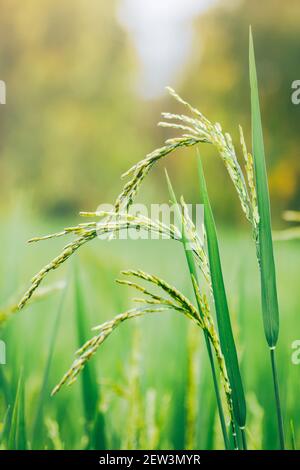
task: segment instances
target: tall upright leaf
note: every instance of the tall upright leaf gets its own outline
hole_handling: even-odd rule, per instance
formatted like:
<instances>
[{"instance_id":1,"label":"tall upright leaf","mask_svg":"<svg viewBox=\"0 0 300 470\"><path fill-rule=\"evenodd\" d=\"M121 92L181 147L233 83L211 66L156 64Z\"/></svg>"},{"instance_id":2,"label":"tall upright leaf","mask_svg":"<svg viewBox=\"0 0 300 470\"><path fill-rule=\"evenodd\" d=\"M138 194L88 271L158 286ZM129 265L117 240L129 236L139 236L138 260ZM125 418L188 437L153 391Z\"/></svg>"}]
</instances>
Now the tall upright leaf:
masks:
<instances>
[{"instance_id":1,"label":"tall upright leaf","mask_svg":"<svg viewBox=\"0 0 300 470\"><path fill-rule=\"evenodd\" d=\"M9 434L8 447L9 450L26 450L27 448L26 426L25 421L25 406L24 391L23 376L21 372L18 382L17 390L13 408L11 421Z\"/></svg>"},{"instance_id":2,"label":"tall upright leaf","mask_svg":"<svg viewBox=\"0 0 300 470\"><path fill-rule=\"evenodd\" d=\"M280 401L276 362L275 357L275 350L278 339L279 331L279 314L276 281L275 264L274 259L271 227L270 204L266 166L262 126L258 90L254 48L251 29L250 27L249 40L249 72L250 78L251 100L252 142L255 171L255 177L257 193L257 199L259 215L259 257L261 284L262 311L265 334L270 351L277 414L279 435L281 448L284 448L284 432Z\"/></svg>"},{"instance_id":3,"label":"tall upright leaf","mask_svg":"<svg viewBox=\"0 0 300 470\"><path fill-rule=\"evenodd\" d=\"M243 430L246 423L246 405L244 391L239 366L236 348L232 329L224 282L221 263L217 235L215 223L208 194L202 164L198 154L198 163L200 186L202 201L204 205L204 220L207 237L207 242L213 293L214 299L221 346L224 356L232 390L232 398L235 417L239 427Z\"/></svg>"},{"instance_id":4,"label":"tall upright leaf","mask_svg":"<svg viewBox=\"0 0 300 470\"><path fill-rule=\"evenodd\" d=\"M181 224L182 234L182 240L185 254L190 274L192 281L194 277L199 285L197 271L194 259L191 251L188 245L188 241L185 234L184 225L181 220L182 215L177 201L175 193L168 175L166 170L166 177L170 196L172 202L175 206L177 210L177 214L178 220ZM220 395L212 351L209 339L205 331L204 333L205 341L209 358L214 386L219 415L222 432L225 446L226 450L230 448L230 443L228 437L224 415L224 413ZM197 302L200 314L201 312L201 307L198 301ZM198 297L195 292L196 300Z\"/></svg>"},{"instance_id":5,"label":"tall upright leaf","mask_svg":"<svg viewBox=\"0 0 300 470\"><path fill-rule=\"evenodd\" d=\"M265 156L258 89L254 50L252 35L250 28L249 59L251 97L252 137L253 152L255 171L257 194L257 200L260 220L259 225L259 247L262 301L262 309L265 333L268 344L270 348L276 347L279 331L279 314L276 283L276 278L272 239L271 226L270 205Z\"/></svg>"}]
</instances>

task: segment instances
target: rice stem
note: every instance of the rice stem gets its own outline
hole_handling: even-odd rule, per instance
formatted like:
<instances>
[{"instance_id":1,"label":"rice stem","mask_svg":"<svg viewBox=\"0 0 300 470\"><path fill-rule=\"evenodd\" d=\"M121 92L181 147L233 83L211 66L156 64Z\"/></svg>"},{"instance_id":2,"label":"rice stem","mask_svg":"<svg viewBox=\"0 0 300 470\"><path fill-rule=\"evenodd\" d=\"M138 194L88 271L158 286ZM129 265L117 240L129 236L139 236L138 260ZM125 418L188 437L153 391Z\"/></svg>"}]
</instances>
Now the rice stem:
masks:
<instances>
[{"instance_id":1,"label":"rice stem","mask_svg":"<svg viewBox=\"0 0 300 470\"><path fill-rule=\"evenodd\" d=\"M245 428L240 428L242 440L243 450L247 450L247 444L246 435Z\"/></svg>"},{"instance_id":2,"label":"rice stem","mask_svg":"<svg viewBox=\"0 0 300 470\"><path fill-rule=\"evenodd\" d=\"M275 352L275 348L270 348L270 355L272 367L272 372L274 388L276 407L278 426L279 438L281 451L285 449L285 445L284 430L282 413L281 408L280 396L278 380L276 360Z\"/></svg>"},{"instance_id":3,"label":"rice stem","mask_svg":"<svg viewBox=\"0 0 300 470\"><path fill-rule=\"evenodd\" d=\"M209 359L210 363L213 381L215 392L218 410L220 422L221 427L225 446L226 450L230 450L230 443L228 438L225 420L223 408L220 394L218 381L212 352L211 344L206 331L204 331L204 335Z\"/></svg>"}]
</instances>

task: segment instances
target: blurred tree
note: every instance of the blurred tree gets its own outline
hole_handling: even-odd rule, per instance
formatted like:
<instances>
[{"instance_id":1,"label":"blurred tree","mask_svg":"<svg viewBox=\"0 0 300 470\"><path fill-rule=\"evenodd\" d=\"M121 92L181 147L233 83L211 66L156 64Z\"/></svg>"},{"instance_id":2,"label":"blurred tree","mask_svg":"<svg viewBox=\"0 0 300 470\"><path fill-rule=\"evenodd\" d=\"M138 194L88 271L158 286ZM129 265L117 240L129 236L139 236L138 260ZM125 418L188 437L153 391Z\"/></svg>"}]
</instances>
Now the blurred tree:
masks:
<instances>
[{"instance_id":1,"label":"blurred tree","mask_svg":"<svg viewBox=\"0 0 300 470\"><path fill-rule=\"evenodd\" d=\"M0 188L2 199L18 189L30 195L37 209L58 214L80 208L94 207L104 199L114 198L119 187L119 176L132 161L132 154L142 154L140 133L137 124L141 121L139 108L131 85L135 62L133 51L123 30L119 27L115 17L116 1L94 0L75 0L71 3L67 0L29 0L21 9L18 0L0 0L0 62L1 78L7 83L7 105L1 107L0 122Z\"/></svg>"},{"instance_id":2,"label":"blurred tree","mask_svg":"<svg viewBox=\"0 0 300 470\"><path fill-rule=\"evenodd\" d=\"M238 147L239 141L237 124L243 125L249 148L251 148L250 133L250 109L248 67L248 32L250 23L253 29L256 51L263 119L265 133L270 187L274 213L279 216L283 208L290 207L300 208L300 184L299 131L300 106L293 105L291 101L291 85L294 79L300 79L299 60L300 53L299 30L300 4L299 0L290 0L286 3L279 0L223 1L195 21L195 37L190 65L180 92L213 120L221 122L224 128L230 131ZM206 160L209 188L212 193L214 204L220 215L232 219L234 214L239 217L238 207L233 190L227 191L230 185L227 175L219 162L209 149L202 147L202 155L208 154ZM184 171L187 178L193 175L195 165L184 165Z\"/></svg>"},{"instance_id":3,"label":"blurred tree","mask_svg":"<svg viewBox=\"0 0 300 470\"><path fill-rule=\"evenodd\" d=\"M118 24L115 13L119 1L86 0L28 0L22 9L17 0L0 0L0 79L5 80L7 87L7 104L0 107L0 192L2 203L7 204L9 197L17 192L30 196L34 206L47 214L63 214L81 209L94 208L96 204L113 200L121 187L120 174L135 162L161 143L171 132L155 127L161 110L182 110L170 99L144 102L137 97L134 87L138 63L129 36ZM213 120L220 121L238 143L237 124L242 123L249 145L250 117L248 74L248 29L250 22L254 30L272 201L275 215L279 215L283 208L300 208L300 168L298 130L300 107L291 103L291 82L299 78L298 63L300 48L298 38L300 6L299 0L284 2L277 0L220 0L214 7L195 19L193 48L189 65L171 83L185 97L197 106ZM209 186L217 216L232 222L240 219L240 212L234 191L221 163L208 147L202 146ZM167 163L178 189L190 201L197 200L198 192L193 151L181 151L177 158L160 163L160 169ZM146 183L143 199L152 196L152 200L167 197L164 187L162 173L159 169L152 173L150 181Z\"/></svg>"}]
</instances>

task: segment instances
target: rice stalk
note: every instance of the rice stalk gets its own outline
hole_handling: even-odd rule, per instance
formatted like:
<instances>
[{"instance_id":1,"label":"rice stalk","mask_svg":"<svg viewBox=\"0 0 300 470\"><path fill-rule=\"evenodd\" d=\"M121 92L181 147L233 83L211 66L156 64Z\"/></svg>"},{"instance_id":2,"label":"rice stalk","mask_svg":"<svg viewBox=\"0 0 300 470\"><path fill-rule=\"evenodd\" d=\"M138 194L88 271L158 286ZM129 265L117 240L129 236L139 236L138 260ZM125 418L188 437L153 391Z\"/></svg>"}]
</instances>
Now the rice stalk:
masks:
<instances>
[{"instance_id":1,"label":"rice stalk","mask_svg":"<svg viewBox=\"0 0 300 470\"><path fill-rule=\"evenodd\" d=\"M196 449L197 447L197 426L198 404L197 394L199 374L199 359L198 336L198 331L195 330L194 325L190 324L187 334L187 379L185 397L186 418L185 435L185 448L189 450Z\"/></svg>"}]
</instances>

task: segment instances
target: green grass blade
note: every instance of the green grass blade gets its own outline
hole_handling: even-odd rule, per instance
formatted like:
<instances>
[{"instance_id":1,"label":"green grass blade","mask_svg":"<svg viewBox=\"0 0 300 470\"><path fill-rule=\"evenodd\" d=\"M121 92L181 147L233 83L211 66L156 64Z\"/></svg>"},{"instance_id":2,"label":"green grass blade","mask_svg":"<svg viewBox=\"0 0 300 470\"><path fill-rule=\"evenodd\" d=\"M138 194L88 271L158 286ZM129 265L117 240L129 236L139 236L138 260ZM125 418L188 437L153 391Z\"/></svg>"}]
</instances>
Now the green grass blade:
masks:
<instances>
[{"instance_id":1,"label":"green grass blade","mask_svg":"<svg viewBox=\"0 0 300 470\"><path fill-rule=\"evenodd\" d=\"M259 244L262 300L262 309L265 333L268 344L270 348L275 347L277 343L279 331L279 316L274 259L271 226L270 205L264 146L259 99L253 40L250 28L249 57L250 85L251 91L252 142L256 184L258 209L260 219L259 226Z\"/></svg>"},{"instance_id":2,"label":"green grass blade","mask_svg":"<svg viewBox=\"0 0 300 470\"><path fill-rule=\"evenodd\" d=\"M25 402L24 397L24 387L22 373L19 378L13 409L9 435L8 446L8 450L26 450L27 448L26 430L24 406Z\"/></svg>"},{"instance_id":3,"label":"green grass blade","mask_svg":"<svg viewBox=\"0 0 300 470\"><path fill-rule=\"evenodd\" d=\"M27 448L27 433L26 429L25 410L25 389L23 381L21 383L20 397L19 416L19 423L17 435L17 449L20 450L26 450Z\"/></svg>"},{"instance_id":4,"label":"green grass blade","mask_svg":"<svg viewBox=\"0 0 300 470\"><path fill-rule=\"evenodd\" d=\"M39 395L37 409L33 429L32 442L32 446L34 450L40 448L43 436L43 432L44 420L43 412L47 398L49 397L48 389L49 377L55 345L59 329L60 322L67 289L67 284L63 289L56 316L51 336L48 355L41 390Z\"/></svg>"},{"instance_id":5,"label":"green grass blade","mask_svg":"<svg viewBox=\"0 0 300 470\"><path fill-rule=\"evenodd\" d=\"M296 440L295 436L294 423L292 419L290 421L291 442L292 450L296 450Z\"/></svg>"},{"instance_id":6,"label":"green grass blade","mask_svg":"<svg viewBox=\"0 0 300 470\"><path fill-rule=\"evenodd\" d=\"M19 411L20 391L21 382L21 378L19 378L16 394L13 407L10 426L8 442L8 449L11 450L16 450L16 440L18 424Z\"/></svg>"},{"instance_id":7,"label":"green grass blade","mask_svg":"<svg viewBox=\"0 0 300 470\"><path fill-rule=\"evenodd\" d=\"M216 374L215 366L210 342L206 332L204 330L204 335L211 368L214 387L218 409L221 427L225 446L226 450L231 448L227 433L225 420L224 413L219 390L219 386ZM188 241L185 235L184 226L182 222L182 215L170 180L166 170L166 176L168 188L172 203L174 204L176 209L178 221L179 221L182 234L182 240L186 258L191 278L191 280L193 276L198 282L198 276L196 267L194 259L191 251L188 246ZM198 301L197 302L198 308L201 314L201 307ZM197 296L195 292L196 300Z\"/></svg>"},{"instance_id":8,"label":"green grass blade","mask_svg":"<svg viewBox=\"0 0 300 470\"><path fill-rule=\"evenodd\" d=\"M86 431L89 439L88 447L91 449L104 450L106 446L105 424L103 415L99 408L100 399L99 392L99 387L96 381L96 371L92 362L88 362L81 375L82 393L83 404L85 416ZM79 346L83 345L89 336L89 330L87 324L87 313L85 307L78 273L76 268L75 273L75 306L76 316L77 334Z\"/></svg>"},{"instance_id":9,"label":"green grass blade","mask_svg":"<svg viewBox=\"0 0 300 470\"><path fill-rule=\"evenodd\" d=\"M252 143L252 147L254 161L258 208L260 220L259 223L259 256L261 284L262 311L265 335L270 349L270 356L272 368L277 415L280 446L284 449L284 430L281 409L275 355L275 348L277 343L279 332L279 314L276 281L275 265L274 258L271 225L270 205L263 136L259 99L254 48L251 29L250 27L249 40L249 67L251 98Z\"/></svg>"},{"instance_id":10,"label":"green grass blade","mask_svg":"<svg viewBox=\"0 0 300 470\"><path fill-rule=\"evenodd\" d=\"M12 392L5 375L3 370L4 369L0 367L0 388L2 392L3 397L7 406L12 402Z\"/></svg>"},{"instance_id":11,"label":"green grass blade","mask_svg":"<svg viewBox=\"0 0 300 470\"><path fill-rule=\"evenodd\" d=\"M6 410L1 424L2 424L2 429L0 435L0 444L2 448L5 448L6 438L9 432L10 413L10 405L8 405Z\"/></svg>"},{"instance_id":12,"label":"green grass blade","mask_svg":"<svg viewBox=\"0 0 300 470\"><path fill-rule=\"evenodd\" d=\"M212 284L215 307L222 351L224 356L232 391L232 399L235 418L239 427L244 429L246 421L246 403L234 338L232 330L222 270L217 235L216 228L208 194L202 165L200 157L198 155L198 163L200 186L202 201L204 205L204 220L207 237L207 242Z\"/></svg>"}]
</instances>

